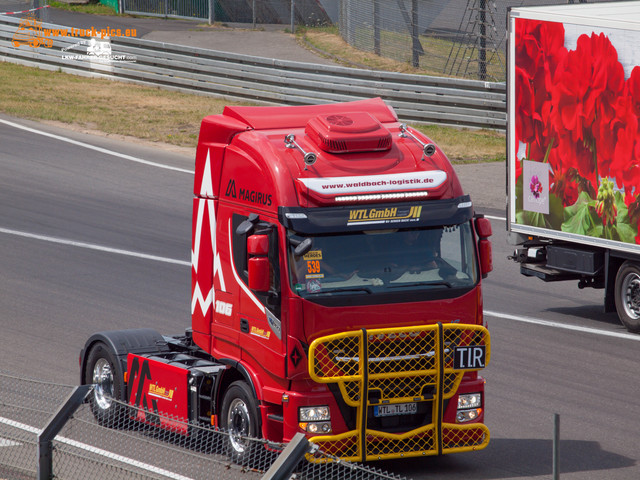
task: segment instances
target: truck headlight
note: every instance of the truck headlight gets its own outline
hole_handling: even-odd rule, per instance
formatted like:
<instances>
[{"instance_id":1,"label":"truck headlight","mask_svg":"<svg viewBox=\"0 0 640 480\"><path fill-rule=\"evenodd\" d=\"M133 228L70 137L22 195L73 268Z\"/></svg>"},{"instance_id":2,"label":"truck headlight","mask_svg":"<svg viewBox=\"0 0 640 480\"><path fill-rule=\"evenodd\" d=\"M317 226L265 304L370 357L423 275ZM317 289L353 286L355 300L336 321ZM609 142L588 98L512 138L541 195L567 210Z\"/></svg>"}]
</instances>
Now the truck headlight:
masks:
<instances>
[{"instance_id":1,"label":"truck headlight","mask_svg":"<svg viewBox=\"0 0 640 480\"><path fill-rule=\"evenodd\" d=\"M328 434L332 431L330 422L300 422L299 425L300 428L305 431L312 434Z\"/></svg>"},{"instance_id":2,"label":"truck headlight","mask_svg":"<svg viewBox=\"0 0 640 480\"><path fill-rule=\"evenodd\" d=\"M482 411L482 396L479 392L474 394L461 394L458 398L458 407L456 417L456 421L459 423L469 422L477 419L480 415Z\"/></svg>"},{"instance_id":3,"label":"truck headlight","mask_svg":"<svg viewBox=\"0 0 640 480\"><path fill-rule=\"evenodd\" d=\"M482 399L480 393L473 394L463 394L459 395L458 400L458 410L462 409L479 408L482 406Z\"/></svg>"},{"instance_id":4,"label":"truck headlight","mask_svg":"<svg viewBox=\"0 0 640 480\"><path fill-rule=\"evenodd\" d=\"M330 420L330 412L328 406L316 406L312 407L299 407L299 422L311 422L326 421Z\"/></svg>"}]
</instances>

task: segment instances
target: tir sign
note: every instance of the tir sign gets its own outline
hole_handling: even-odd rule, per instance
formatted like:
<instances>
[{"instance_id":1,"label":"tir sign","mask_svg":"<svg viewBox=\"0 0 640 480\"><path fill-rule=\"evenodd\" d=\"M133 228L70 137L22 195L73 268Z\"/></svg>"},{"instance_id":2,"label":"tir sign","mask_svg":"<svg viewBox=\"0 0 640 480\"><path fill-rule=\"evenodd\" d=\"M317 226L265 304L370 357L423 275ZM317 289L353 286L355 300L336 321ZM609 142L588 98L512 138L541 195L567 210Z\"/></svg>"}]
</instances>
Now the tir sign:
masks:
<instances>
[{"instance_id":1,"label":"tir sign","mask_svg":"<svg viewBox=\"0 0 640 480\"><path fill-rule=\"evenodd\" d=\"M454 351L454 370L467 370L484 368L486 365L486 353L485 346L457 346Z\"/></svg>"}]
</instances>

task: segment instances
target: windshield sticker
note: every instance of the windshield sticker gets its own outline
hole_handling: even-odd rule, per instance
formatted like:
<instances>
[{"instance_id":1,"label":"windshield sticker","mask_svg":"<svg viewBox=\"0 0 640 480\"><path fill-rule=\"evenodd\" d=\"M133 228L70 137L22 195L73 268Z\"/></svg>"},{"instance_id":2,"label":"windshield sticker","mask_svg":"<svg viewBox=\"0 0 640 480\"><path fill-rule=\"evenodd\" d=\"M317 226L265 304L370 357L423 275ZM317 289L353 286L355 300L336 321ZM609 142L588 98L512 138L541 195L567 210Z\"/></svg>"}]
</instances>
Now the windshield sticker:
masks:
<instances>
[{"instance_id":1,"label":"windshield sticker","mask_svg":"<svg viewBox=\"0 0 640 480\"><path fill-rule=\"evenodd\" d=\"M401 208L397 207L391 208L382 208L354 209L349 211L349 217L347 225L383 224L388 223L411 222L420 221L422 206L412 206Z\"/></svg>"},{"instance_id":2,"label":"windshield sticker","mask_svg":"<svg viewBox=\"0 0 640 480\"><path fill-rule=\"evenodd\" d=\"M305 254L304 253L303 259L308 261L313 260L322 260L322 250L312 250Z\"/></svg>"},{"instance_id":3,"label":"windshield sticker","mask_svg":"<svg viewBox=\"0 0 640 480\"><path fill-rule=\"evenodd\" d=\"M311 293L315 293L319 292L322 288L322 287L321 283L317 280L312 280L308 282L307 282L306 286L307 292Z\"/></svg>"},{"instance_id":4,"label":"windshield sticker","mask_svg":"<svg viewBox=\"0 0 640 480\"><path fill-rule=\"evenodd\" d=\"M320 273L321 269L319 260L311 260L307 261L307 273L312 274L316 274Z\"/></svg>"},{"instance_id":5,"label":"windshield sticker","mask_svg":"<svg viewBox=\"0 0 640 480\"><path fill-rule=\"evenodd\" d=\"M324 278L324 274L321 271L322 250L312 250L305 254L302 259L306 261L306 266L305 279L317 279Z\"/></svg>"},{"instance_id":6,"label":"windshield sticker","mask_svg":"<svg viewBox=\"0 0 640 480\"><path fill-rule=\"evenodd\" d=\"M324 274L307 274L306 276L305 274L305 279L319 279L324 278Z\"/></svg>"}]
</instances>

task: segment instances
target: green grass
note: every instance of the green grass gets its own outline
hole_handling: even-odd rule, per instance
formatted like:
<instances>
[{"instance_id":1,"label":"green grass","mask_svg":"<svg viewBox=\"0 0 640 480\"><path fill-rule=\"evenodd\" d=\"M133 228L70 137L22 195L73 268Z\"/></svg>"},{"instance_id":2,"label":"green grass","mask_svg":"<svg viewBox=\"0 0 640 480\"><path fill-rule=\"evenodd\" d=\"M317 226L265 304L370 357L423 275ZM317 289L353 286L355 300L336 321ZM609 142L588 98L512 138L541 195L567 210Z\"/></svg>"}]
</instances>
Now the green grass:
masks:
<instances>
[{"instance_id":1,"label":"green grass","mask_svg":"<svg viewBox=\"0 0 640 480\"><path fill-rule=\"evenodd\" d=\"M454 163L495 162L504 162L506 158L506 139L503 133L490 130L477 130L452 128L434 125L413 125L413 127L422 132L437 144Z\"/></svg>"},{"instance_id":2,"label":"green grass","mask_svg":"<svg viewBox=\"0 0 640 480\"><path fill-rule=\"evenodd\" d=\"M0 63L0 112L22 118L58 122L82 129L110 134L133 136L145 140L189 147L196 146L201 119L207 115L221 113L227 102L221 99L185 94L102 79L93 79L57 72L53 72L6 63Z\"/></svg>"},{"instance_id":3,"label":"green grass","mask_svg":"<svg viewBox=\"0 0 640 480\"><path fill-rule=\"evenodd\" d=\"M297 35L300 43L319 50L333 57L344 59L344 64L361 65L371 69L431 75L471 78L477 78L478 62L478 49L466 48L459 44L436 36L420 35L419 40L425 54L418 56L419 66L412 65L412 39L408 33L385 31L380 32L380 55L375 55L373 29L359 29L354 32L354 46L345 43L336 26L298 28ZM502 52L488 52L486 63L487 80L504 81L505 58Z\"/></svg>"},{"instance_id":4,"label":"green grass","mask_svg":"<svg viewBox=\"0 0 640 480\"><path fill-rule=\"evenodd\" d=\"M103 79L88 78L57 72L52 72L0 61L0 112L21 118L62 123L74 128L109 134L133 136L143 140L195 148L202 118L207 115L221 113L225 105L240 104L223 99L176 92ZM458 162L481 161L503 161L505 157L504 149L504 135L494 131L460 129L435 126L417 126L444 150L451 160Z\"/></svg>"},{"instance_id":5,"label":"green grass","mask_svg":"<svg viewBox=\"0 0 640 480\"><path fill-rule=\"evenodd\" d=\"M99 3L77 4L69 4L52 0L49 4L51 7L63 10L98 15L117 15L115 10L105 5Z\"/></svg>"}]
</instances>

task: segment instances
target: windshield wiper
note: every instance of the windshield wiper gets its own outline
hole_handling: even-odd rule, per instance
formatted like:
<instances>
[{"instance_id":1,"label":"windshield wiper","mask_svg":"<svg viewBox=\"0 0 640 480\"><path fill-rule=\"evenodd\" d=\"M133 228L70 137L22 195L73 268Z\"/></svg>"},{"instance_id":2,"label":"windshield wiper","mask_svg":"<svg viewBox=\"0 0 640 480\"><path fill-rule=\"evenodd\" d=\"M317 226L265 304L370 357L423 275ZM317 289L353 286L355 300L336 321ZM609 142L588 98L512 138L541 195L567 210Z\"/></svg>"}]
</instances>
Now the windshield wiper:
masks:
<instances>
[{"instance_id":1,"label":"windshield wiper","mask_svg":"<svg viewBox=\"0 0 640 480\"><path fill-rule=\"evenodd\" d=\"M363 292L369 294L373 294L370 288L363 286L364 287L359 287L339 288L339 287L327 289L322 289L315 294L332 293L340 293L347 292L345 293L354 292Z\"/></svg>"},{"instance_id":2,"label":"windshield wiper","mask_svg":"<svg viewBox=\"0 0 640 480\"><path fill-rule=\"evenodd\" d=\"M449 288L453 287L451 283L444 281L428 282L430 281L425 281L421 282L404 283L391 285L387 288L397 288L417 286L422 286L426 285L431 286L445 286Z\"/></svg>"}]
</instances>

